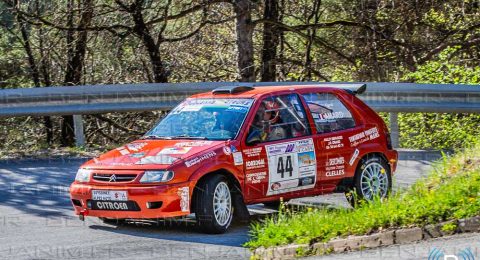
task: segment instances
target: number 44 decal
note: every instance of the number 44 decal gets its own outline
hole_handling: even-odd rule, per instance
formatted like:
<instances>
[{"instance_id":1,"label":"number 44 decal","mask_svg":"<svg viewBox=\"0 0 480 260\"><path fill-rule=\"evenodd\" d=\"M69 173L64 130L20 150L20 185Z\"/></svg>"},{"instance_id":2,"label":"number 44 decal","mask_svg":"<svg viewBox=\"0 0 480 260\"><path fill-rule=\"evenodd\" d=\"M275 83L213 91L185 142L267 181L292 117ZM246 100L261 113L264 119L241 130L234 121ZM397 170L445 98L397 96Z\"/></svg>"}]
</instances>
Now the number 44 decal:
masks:
<instances>
[{"instance_id":1,"label":"number 44 decal","mask_svg":"<svg viewBox=\"0 0 480 260\"><path fill-rule=\"evenodd\" d=\"M289 177L292 177L293 175L293 171L292 160L291 155L289 155L285 157L282 156L278 158L277 169L277 174L281 175L282 180L284 177L285 179L285 172L287 172L289 173ZM285 166L284 163L284 158L286 158L285 161Z\"/></svg>"}]
</instances>

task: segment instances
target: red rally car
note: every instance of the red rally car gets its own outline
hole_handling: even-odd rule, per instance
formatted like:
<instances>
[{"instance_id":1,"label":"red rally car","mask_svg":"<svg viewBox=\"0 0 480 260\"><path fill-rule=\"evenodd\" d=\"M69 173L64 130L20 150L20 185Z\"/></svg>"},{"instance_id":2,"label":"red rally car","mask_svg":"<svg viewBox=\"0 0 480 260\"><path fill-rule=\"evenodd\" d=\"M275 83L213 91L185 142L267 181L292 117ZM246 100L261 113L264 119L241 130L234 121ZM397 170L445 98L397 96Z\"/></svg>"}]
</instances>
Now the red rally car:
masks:
<instances>
[{"instance_id":1,"label":"red rally car","mask_svg":"<svg viewBox=\"0 0 480 260\"><path fill-rule=\"evenodd\" d=\"M392 147L387 126L373 110L355 96L365 91L366 85L333 86L328 84L307 86L270 86L266 87L230 86L215 89L211 92L191 96L175 108L141 139L115 149L87 162L81 166L70 188L71 199L75 212L82 220L86 216L98 217L104 220L153 219L184 216L194 213L199 226L207 233L221 233L226 231L235 215L249 216L245 205L263 203L268 206L277 206L280 200L338 192L345 192L350 202L354 203L358 198L370 200L375 196L384 197L388 195L392 184L391 177L397 166L397 153Z\"/></svg>"}]
</instances>

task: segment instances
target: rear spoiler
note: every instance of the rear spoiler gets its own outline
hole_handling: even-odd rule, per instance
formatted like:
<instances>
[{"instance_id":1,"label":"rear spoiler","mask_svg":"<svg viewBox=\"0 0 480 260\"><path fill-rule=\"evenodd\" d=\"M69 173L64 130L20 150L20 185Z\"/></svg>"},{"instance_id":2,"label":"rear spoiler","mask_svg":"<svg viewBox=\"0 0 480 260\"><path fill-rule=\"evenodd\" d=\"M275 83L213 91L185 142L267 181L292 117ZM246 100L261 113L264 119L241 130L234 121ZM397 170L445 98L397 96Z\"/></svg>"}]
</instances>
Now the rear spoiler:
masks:
<instances>
[{"instance_id":1,"label":"rear spoiler","mask_svg":"<svg viewBox=\"0 0 480 260\"><path fill-rule=\"evenodd\" d=\"M319 86L324 87L328 87L339 88L344 90L349 93L353 95L359 95L365 92L367 87L367 85L363 83L353 84L332 84L326 83L328 84L322 84Z\"/></svg>"}]
</instances>

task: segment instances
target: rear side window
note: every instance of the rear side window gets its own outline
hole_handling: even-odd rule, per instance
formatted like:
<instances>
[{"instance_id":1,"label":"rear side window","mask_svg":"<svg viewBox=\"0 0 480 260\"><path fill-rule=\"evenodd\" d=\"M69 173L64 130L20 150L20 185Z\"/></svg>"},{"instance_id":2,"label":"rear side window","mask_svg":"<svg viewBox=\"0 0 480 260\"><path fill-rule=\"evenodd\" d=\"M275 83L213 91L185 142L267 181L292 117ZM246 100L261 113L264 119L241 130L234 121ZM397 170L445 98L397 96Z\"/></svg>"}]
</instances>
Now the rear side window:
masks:
<instances>
[{"instance_id":1,"label":"rear side window","mask_svg":"<svg viewBox=\"0 0 480 260\"><path fill-rule=\"evenodd\" d=\"M351 128L355 127L355 122L350 111L345 106L337 97L336 95L329 93L309 93L305 94L302 94L308 106L314 120L318 133L327 133Z\"/></svg>"}]
</instances>

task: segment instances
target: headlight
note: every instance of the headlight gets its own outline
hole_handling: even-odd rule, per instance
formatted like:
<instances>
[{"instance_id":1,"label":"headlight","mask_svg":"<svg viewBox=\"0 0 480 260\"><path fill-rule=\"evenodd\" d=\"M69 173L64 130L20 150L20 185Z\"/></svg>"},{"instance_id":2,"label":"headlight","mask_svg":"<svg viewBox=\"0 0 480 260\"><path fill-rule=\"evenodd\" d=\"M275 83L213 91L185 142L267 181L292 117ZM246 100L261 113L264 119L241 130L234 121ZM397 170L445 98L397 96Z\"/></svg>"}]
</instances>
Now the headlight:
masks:
<instances>
[{"instance_id":1,"label":"headlight","mask_svg":"<svg viewBox=\"0 0 480 260\"><path fill-rule=\"evenodd\" d=\"M140 178L140 182L144 183L163 182L167 182L173 179L174 175L174 172L172 171L145 171L141 179Z\"/></svg>"},{"instance_id":2,"label":"headlight","mask_svg":"<svg viewBox=\"0 0 480 260\"><path fill-rule=\"evenodd\" d=\"M81 182L88 182L90 180L90 176L91 170L85 169L79 169L77 172L75 179L76 181Z\"/></svg>"}]
</instances>

